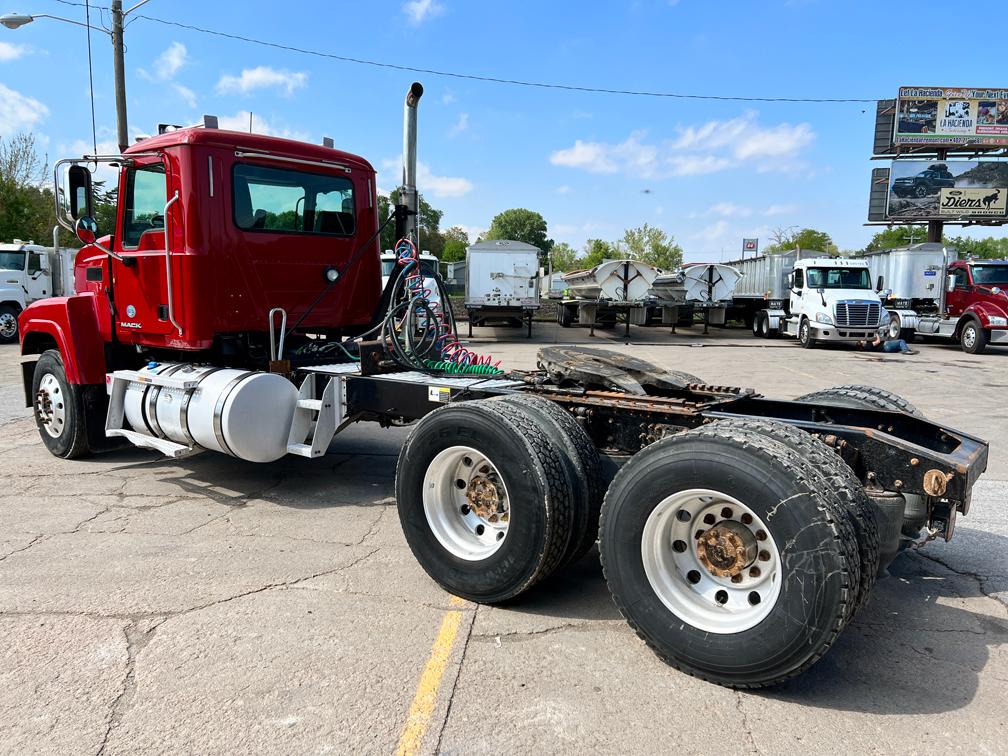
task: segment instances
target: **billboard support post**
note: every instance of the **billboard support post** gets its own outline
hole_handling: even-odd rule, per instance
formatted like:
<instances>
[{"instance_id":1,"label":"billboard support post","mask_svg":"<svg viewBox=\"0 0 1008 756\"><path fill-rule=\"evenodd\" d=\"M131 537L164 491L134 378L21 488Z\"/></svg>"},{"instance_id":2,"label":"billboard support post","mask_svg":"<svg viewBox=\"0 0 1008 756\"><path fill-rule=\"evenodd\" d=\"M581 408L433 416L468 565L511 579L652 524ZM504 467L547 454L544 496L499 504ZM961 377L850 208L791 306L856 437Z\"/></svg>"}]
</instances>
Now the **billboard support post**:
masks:
<instances>
[{"instance_id":1,"label":"billboard support post","mask_svg":"<svg viewBox=\"0 0 1008 756\"><path fill-rule=\"evenodd\" d=\"M928 220L928 242L937 243L942 243L944 221L939 220ZM940 147L937 151L937 160L945 160L947 157L947 150Z\"/></svg>"}]
</instances>

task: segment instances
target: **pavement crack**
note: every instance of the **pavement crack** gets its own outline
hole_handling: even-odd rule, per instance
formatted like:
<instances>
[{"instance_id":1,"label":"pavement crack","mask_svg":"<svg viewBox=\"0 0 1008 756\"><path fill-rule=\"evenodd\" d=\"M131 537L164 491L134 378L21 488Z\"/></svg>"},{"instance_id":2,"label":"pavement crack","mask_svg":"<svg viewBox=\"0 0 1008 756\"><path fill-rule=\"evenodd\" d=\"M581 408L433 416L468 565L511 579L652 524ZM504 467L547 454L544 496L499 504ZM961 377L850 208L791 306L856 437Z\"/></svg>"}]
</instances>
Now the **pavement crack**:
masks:
<instances>
[{"instance_id":1,"label":"pavement crack","mask_svg":"<svg viewBox=\"0 0 1008 756\"><path fill-rule=\"evenodd\" d=\"M981 574L955 568L940 558L927 553L921 550L917 550L915 554L929 561L939 565L956 574L965 577L971 578L976 581L980 592L983 596L992 600L999 604L1006 609L1008 609L1008 602L995 594L988 591L986 583L995 576Z\"/></svg>"},{"instance_id":2,"label":"pavement crack","mask_svg":"<svg viewBox=\"0 0 1008 756\"><path fill-rule=\"evenodd\" d=\"M759 750L757 746L748 720L748 716L743 705L743 695L741 691L735 690L736 702L736 708L742 720L742 726L746 736L746 739L752 752L759 753Z\"/></svg>"},{"instance_id":3,"label":"pavement crack","mask_svg":"<svg viewBox=\"0 0 1008 756\"><path fill-rule=\"evenodd\" d=\"M455 674L448 696L448 701L444 716L438 731L437 742L433 753L442 753L442 740L452 711L455 695L467 654L469 642L472 636L472 630L481 605L477 604L468 621L462 648Z\"/></svg>"},{"instance_id":4,"label":"pavement crack","mask_svg":"<svg viewBox=\"0 0 1008 756\"><path fill-rule=\"evenodd\" d=\"M13 550L1 556L0 557L0 562L4 561L14 555L28 550L52 536L48 534L41 534L34 537L27 545Z\"/></svg>"},{"instance_id":5,"label":"pavement crack","mask_svg":"<svg viewBox=\"0 0 1008 756\"><path fill-rule=\"evenodd\" d=\"M588 632L604 627L615 627L624 624L614 620L586 620L574 622L567 622L546 628L523 631L514 631L499 633L481 633L473 634L472 638L478 642L491 642L498 643L503 639L519 642L562 632Z\"/></svg>"},{"instance_id":6,"label":"pavement crack","mask_svg":"<svg viewBox=\"0 0 1008 756\"><path fill-rule=\"evenodd\" d=\"M165 619L162 615L159 620L145 627L138 621L130 621L123 628L127 650L126 668L120 689L110 708L102 741L96 753L101 756L106 752L112 732L120 723L124 715L131 705L136 693L136 664L139 653L150 643L157 629Z\"/></svg>"}]
</instances>

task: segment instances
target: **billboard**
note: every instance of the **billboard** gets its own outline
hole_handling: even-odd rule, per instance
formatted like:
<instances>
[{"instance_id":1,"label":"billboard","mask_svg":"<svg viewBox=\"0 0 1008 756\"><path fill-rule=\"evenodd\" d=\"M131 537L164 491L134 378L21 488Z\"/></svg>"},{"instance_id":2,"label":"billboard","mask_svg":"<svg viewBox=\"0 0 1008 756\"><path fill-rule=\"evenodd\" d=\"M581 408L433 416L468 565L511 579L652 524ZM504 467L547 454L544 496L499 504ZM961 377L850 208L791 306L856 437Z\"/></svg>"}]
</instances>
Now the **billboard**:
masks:
<instances>
[{"instance_id":1,"label":"billboard","mask_svg":"<svg viewBox=\"0 0 1008 756\"><path fill-rule=\"evenodd\" d=\"M1008 146L1008 89L931 88L901 87L897 102L893 138L894 145L931 145L936 147L977 146Z\"/></svg>"},{"instance_id":2,"label":"billboard","mask_svg":"<svg viewBox=\"0 0 1008 756\"><path fill-rule=\"evenodd\" d=\"M900 160L893 161L889 171L887 213L888 220L906 221L943 220L950 221L965 219L993 222L1005 222L1008 205L1008 162L992 161L929 161Z\"/></svg>"}]
</instances>

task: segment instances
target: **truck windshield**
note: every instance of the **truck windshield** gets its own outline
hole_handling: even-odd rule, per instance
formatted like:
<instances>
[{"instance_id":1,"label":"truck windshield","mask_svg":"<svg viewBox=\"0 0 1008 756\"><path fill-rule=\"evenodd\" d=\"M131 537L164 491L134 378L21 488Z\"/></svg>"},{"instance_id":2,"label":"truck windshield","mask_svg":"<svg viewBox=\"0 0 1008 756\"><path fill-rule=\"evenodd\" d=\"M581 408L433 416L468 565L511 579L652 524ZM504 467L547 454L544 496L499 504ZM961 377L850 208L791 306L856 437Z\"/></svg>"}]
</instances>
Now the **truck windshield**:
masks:
<instances>
[{"instance_id":1,"label":"truck windshield","mask_svg":"<svg viewBox=\"0 0 1008 756\"><path fill-rule=\"evenodd\" d=\"M7 270L20 271L24 271L25 256L25 252L21 251L0 251L0 269Z\"/></svg>"},{"instance_id":2,"label":"truck windshield","mask_svg":"<svg viewBox=\"0 0 1008 756\"><path fill-rule=\"evenodd\" d=\"M971 265L974 284L1008 284L1008 264L998 264L996 265Z\"/></svg>"},{"instance_id":3,"label":"truck windshield","mask_svg":"<svg viewBox=\"0 0 1008 756\"><path fill-rule=\"evenodd\" d=\"M807 287L817 289L821 288L828 289L871 289L869 272L867 268L834 268L818 267L808 269L807 276Z\"/></svg>"}]
</instances>

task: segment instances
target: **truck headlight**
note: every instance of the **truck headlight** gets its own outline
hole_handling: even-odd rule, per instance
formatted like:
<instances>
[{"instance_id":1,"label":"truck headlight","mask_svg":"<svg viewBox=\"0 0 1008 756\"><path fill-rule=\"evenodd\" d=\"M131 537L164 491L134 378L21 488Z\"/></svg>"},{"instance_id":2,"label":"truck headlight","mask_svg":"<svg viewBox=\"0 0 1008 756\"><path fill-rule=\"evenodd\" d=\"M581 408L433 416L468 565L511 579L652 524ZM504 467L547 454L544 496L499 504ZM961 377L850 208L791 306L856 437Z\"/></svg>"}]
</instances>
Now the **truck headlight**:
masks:
<instances>
[{"instance_id":1,"label":"truck headlight","mask_svg":"<svg viewBox=\"0 0 1008 756\"><path fill-rule=\"evenodd\" d=\"M832 317L828 314L824 313L816 313L816 321L819 323L829 325L833 325L833 321Z\"/></svg>"},{"instance_id":2,"label":"truck headlight","mask_svg":"<svg viewBox=\"0 0 1008 756\"><path fill-rule=\"evenodd\" d=\"M996 316L989 317L989 322L990 326L995 327L1008 327L1008 318L1004 317Z\"/></svg>"}]
</instances>

